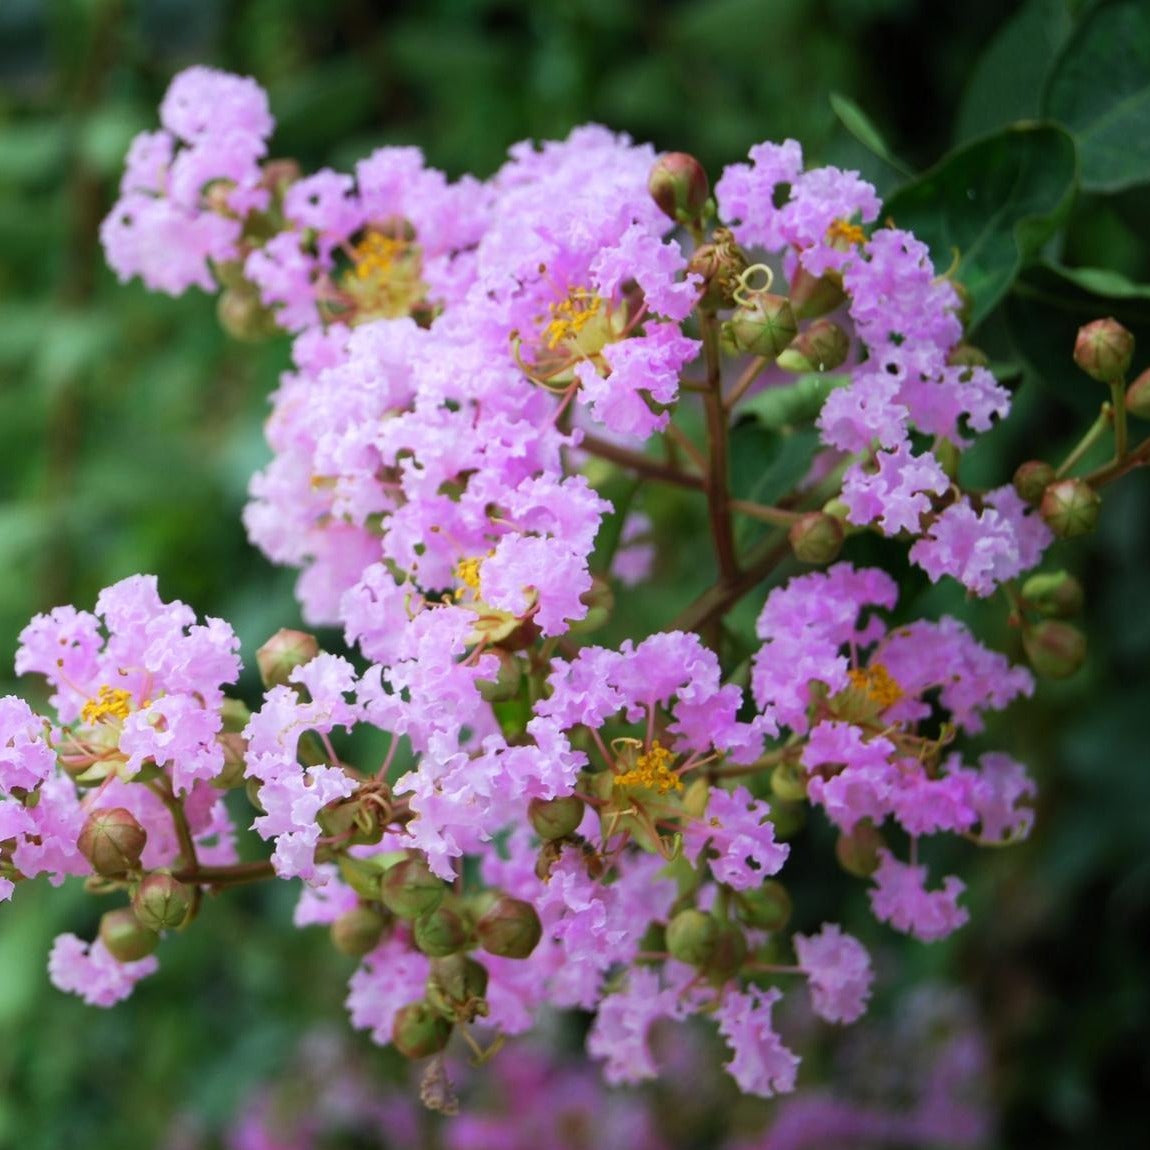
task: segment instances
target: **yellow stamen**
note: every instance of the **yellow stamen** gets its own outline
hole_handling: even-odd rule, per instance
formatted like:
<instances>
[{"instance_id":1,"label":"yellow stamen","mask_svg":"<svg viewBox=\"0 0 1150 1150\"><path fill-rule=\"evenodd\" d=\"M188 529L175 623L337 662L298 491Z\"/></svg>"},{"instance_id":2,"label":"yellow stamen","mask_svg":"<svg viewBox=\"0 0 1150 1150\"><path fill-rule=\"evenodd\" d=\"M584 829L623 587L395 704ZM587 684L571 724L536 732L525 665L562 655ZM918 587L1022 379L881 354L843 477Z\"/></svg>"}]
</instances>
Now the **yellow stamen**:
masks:
<instances>
[{"instance_id":1,"label":"yellow stamen","mask_svg":"<svg viewBox=\"0 0 1150 1150\"><path fill-rule=\"evenodd\" d=\"M860 226L841 219L836 219L830 225L827 232L827 242L833 245L840 240L849 245L862 244L866 242L866 234Z\"/></svg>"},{"instance_id":2,"label":"yellow stamen","mask_svg":"<svg viewBox=\"0 0 1150 1150\"><path fill-rule=\"evenodd\" d=\"M479 575L481 566L483 562L483 558L465 558L458 563L455 570L456 577L463 586L455 592L456 598L461 598L469 588L474 594L478 595L479 589Z\"/></svg>"},{"instance_id":3,"label":"yellow stamen","mask_svg":"<svg viewBox=\"0 0 1150 1150\"><path fill-rule=\"evenodd\" d=\"M549 305L550 320L544 329L543 336L547 349L554 352L564 341L576 339L591 320L599 314L603 301L598 295L585 289L572 288L563 300Z\"/></svg>"},{"instance_id":4,"label":"yellow stamen","mask_svg":"<svg viewBox=\"0 0 1150 1150\"><path fill-rule=\"evenodd\" d=\"M682 780L669 768L675 756L655 740L649 750L638 755L633 767L615 777L615 785L623 787L646 787L664 794L670 791L683 789Z\"/></svg>"},{"instance_id":5,"label":"yellow stamen","mask_svg":"<svg viewBox=\"0 0 1150 1150\"><path fill-rule=\"evenodd\" d=\"M852 685L863 693L882 710L904 698L905 693L901 687L880 662L864 668L853 668L848 672Z\"/></svg>"},{"instance_id":6,"label":"yellow stamen","mask_svg":"<svg viewBox=\"0 0 1150 1150\"><path fill-rule=\"evenodd\" d=\"M364 281L377 276L384 276L398 257L405 254L410 245L404 240L385 235L371 230L364 237L359 244L353 247L352 253L355 264L355 274L357 278Z\"/></svg>"},{"instance_id":7,"label":"yellow stamen","mask_svg":"<svg viewBox=\"0 0 1150 1150\"><path fill-rule=\"evenodd\" d=\"M125 720L131 711L131 694L125 690L104 685L99 690L97 698L87 702L82 709L81 718L87 724L94 724L104 719Z\"/></svg>"}]
</instances>

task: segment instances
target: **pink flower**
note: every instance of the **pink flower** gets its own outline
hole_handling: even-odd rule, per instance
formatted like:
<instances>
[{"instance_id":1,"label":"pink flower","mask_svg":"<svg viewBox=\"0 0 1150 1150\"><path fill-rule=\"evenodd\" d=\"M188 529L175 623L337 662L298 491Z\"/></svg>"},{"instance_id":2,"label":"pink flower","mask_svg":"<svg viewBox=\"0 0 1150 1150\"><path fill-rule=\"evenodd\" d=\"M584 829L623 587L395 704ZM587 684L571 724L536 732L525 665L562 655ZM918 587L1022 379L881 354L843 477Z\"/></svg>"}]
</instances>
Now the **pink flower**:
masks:
<instances>
[{"instance_id":1,"label":"pink flower","mask_svg":"<svg viewBox=\"0 0 1150 1150\"><path fill-rule=\"evenodd\" d=\"M928 942L944 938L968 921L969 913L956 902L966 886L956 876L946 876L941 889L934 891L925 890L927 867L899 863L888 850L880 849L880 865L874 876L875 886L869 894L875 916L898 930Z\"/></svg>"},{"instance_id":2,"label":"pink flower","mask_svg":"<svg viewBox=\"0 0 1150 1150\"><path fill-rule=\"evenodd\" d=\"M66 933L56 936L48 961L49 979L61 991L78 995L89 1005L109 1007L127 998L132 992L137 982L158 970L158 961L153 955L134 962L122 963L113 958L99 939L89 945L73 934Z\"/></svg>"},{"instance_id":3,"label":"pink flower","mask_svg":"<svg viewBox=\"0 0 1150 1150\"><path fill-rule=\"evenodd\" d=\"M865 1012L874 976L866 950L855 938L842 932L838 925L827 923L817 935L805 936L797 933L793 940L800 968L808 976L814 1011L827 1021L845 1024L855 1022Z\"/></svg>"},{"instance_id":4,"label":"pink flower","mask_svg":"<svg viewBox=\"0 0 1150 1150\"><path fill-rule=\"evenodd\" d=\"M719 1032L725 1039L734 1056L724 1065L742 1091L768 1098L780 1093L788 1093L795 1088L799 1058L784 1046L772 1026L771 1017L772 1008L783 996L776 988L764 991L752 986L747 993L728 988L715 1015L719 1025Z\"/></svg>"}]
</instances>

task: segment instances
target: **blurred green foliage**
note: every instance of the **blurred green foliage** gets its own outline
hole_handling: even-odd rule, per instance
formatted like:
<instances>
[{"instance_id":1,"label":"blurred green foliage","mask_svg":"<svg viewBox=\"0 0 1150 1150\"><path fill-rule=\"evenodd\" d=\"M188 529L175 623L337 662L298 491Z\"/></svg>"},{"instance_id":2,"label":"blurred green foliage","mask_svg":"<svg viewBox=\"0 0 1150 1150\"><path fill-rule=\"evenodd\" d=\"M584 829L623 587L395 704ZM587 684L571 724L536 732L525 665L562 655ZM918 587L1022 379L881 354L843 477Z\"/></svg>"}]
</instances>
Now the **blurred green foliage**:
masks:
<instances>
[{"instance_id":1,"label":"blurred green foliage","mask_svg":"<svg viewBox=\"0 0 1150 1150\"><path fill-rule=\"evenodd\" d=\"M279 126L274 149L309 166L344 165L382 143L415 143L448 172L489 174L516 139L564 135L574 124L596 119L663 147L694 151L714 173L764 138L799 137L810 158L856 167L892 197L887 211L930 241L939 267L952 264L974 297L975 337L1016 388L1016 414L963 460L968 481L1002 483L1021 459L1068 449L1104 397L1069 361L1077 325L1113 313L1139 335L1141 368L1150 352L1150 18L1142 2L905 0L395 0L6 0L0 7L0 648L5 679L19 630L34 612L66 601L89 607L99 587L138 570L159 573L162 592L235 623L247 655L276 627L298 623L290 572L275 571L247 545L239 519L248 477L266 458L261 429L267 396L288 359L285 342L241 347L224 339L203 296L169 300L113 281L96 240L132 134L155 123L155 107L176 70L197 61L256 76L268 89ZM1135 1101L1150 1088L1150 990L1144 940L1150 936L1150 756L1146 728L1150 687L1150 485L1138 474L1107 492L1101 529L1089 546L1054 548L1047 565L1072 567L1087 583L1092 659L1075 679L1043 688L986 738L1031 763L1041 788L1037 833L1026 847L958 860L971 882L972 924L949 945L904 950L912 967L966 982L981 996L995 1044L1002 1147L1142 1146L1146 1127ZM348 966L317 933L291 930L289 890L216 899L195 931L165 943L163 972L113 1013L90 1010L48 988L42 965L53 932L95 927L88 901L24 888L0 916L0 1147L159 1147L174 1112L191 1108L218 1127L247 1086L274 1072L310 1019L339 1015ZM735 479L749 489L786 482L809 445L754 422L740 430ZM670 596L622 595L619 616L632 633L664 620L708 575L691 547L665 545L661 557L676 588ZM972 604L905 571L909 612L964 614L1002 648L1019 653L999 602ZM799 878L812 915L830 904L832 875L815 870ZM674 503L668 539L701 538L698 515ZM869 540L850 556L890 562L895 549Z\"/></svg>"}]
</instances>

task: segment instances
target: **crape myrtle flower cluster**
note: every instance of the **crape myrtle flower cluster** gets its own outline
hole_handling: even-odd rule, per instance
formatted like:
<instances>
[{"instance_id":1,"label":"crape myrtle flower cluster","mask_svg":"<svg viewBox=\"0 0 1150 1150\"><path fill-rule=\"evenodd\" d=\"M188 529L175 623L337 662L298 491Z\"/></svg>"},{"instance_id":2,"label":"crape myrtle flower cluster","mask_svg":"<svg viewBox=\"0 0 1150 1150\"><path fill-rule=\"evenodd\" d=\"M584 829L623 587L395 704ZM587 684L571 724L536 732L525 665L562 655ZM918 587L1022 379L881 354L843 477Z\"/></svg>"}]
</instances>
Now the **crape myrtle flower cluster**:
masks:
<instances>
[{"instance_id":1,"label":"crape myrtle flower cluster","mask_svg":"<svg viewBox=\"0 0 1150 1150\"><path fill-rule=\"evenodd\" d=\"M1084 479L1034 460L997 490L966 490L958 480L960 450L1009 410L1009 396L962 337L962 297L913 235L884 223L875 191L853 172L804 168L798 144L761 144L710 187L699 164L588 125L559 142L517 145L494 177L451 182L411 148L380 148L346 174L265 158L273 119L255 81L195 67L176 77L160 109L161 130L137 138L102 239L113 269L163 292L220 288L220 321L242 338L289 332L294 360L272 399L269 464L252 479L248 535L274 562L299 568L298 597L308 623L341 626L360 663L320 652L309 635L281 631L257 655L266 691L252 712L222 691L240 672L231 628L160 599L155 579L138 575L103 591L92 614L61 606L24 631L16 669L48 679L48 716L11 697L0 702L0 899L23 877L85 875L92 892L127 895L91 943L63 935L48 964L56 986L109 1006L155 969L161 935L194 922L203 894L257 879L301 880L297 925L328 924L336 947L359 958L346 999L352 1023L414 1060L439 1055L455 1034L482 1056L554 1005L593 1013L586 1046L612 1084L658 1074L649 1036L656 1021L708 1018L731 1051L727 1069L742 1091L767 1096L795 1088L799 1059L778 1034L771 1013L799 980L821 1019L850 1024L865 1012L874 977L864 945L833 921L792 928L786 869L803 809L816 806L837 831L839 863L861 881L879 922L929 943L966 922L961 877L931 873L919 843L938 834L999 846L1029 833L1033 786L1021 764L999 751L970 758L961 739L1034 686L1031 671L986 648L955 618L892 623L899 587L886 572L836 560L847 536L870 531L897 539L930 580L954 579L976 597L1003 589L1035 670L1068 675L1081 662L1080 587L1059 571L1019 581L1053 540L1090 529L1101 486L1144 460L1126 441L1121 328L1084 335L1075 358L1116 395L1115 463ZM589 479L607 468L706 502L717 581L662 630L606 647L587 638L611 616L612 588L652 579L659 522L617 511ZM773 507L734 498L729 486L729 425L772 376L779 395L829 380L814 411L821 443L798 487ZM723 639L723 615L762 587L754 653L740 677ZM239 863L225 793L243 787L271 858ZM331 736L363 726L391 736L383 763L343 762ZM773 525L767 540L740 555L731 520L741 514ZM774 569L791 557L822 569L770 584Z\"/></svg>"}]
</instances>

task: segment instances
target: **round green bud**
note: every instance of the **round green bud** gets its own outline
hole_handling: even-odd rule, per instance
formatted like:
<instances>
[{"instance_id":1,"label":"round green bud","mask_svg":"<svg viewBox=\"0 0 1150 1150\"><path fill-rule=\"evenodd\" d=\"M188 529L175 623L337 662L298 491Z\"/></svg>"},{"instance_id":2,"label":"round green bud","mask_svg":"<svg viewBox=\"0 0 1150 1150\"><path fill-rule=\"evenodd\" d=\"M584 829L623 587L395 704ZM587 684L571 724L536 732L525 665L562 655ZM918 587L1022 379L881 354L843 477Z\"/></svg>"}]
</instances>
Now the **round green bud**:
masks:
<instances>
[{"instance_id":1,"label":"round green bud","mask_svg":"<svg viewBox=\"0 0 1150 1150\"><path fill-rule=\"evenodd\" d=\"M537 913L532 905L522 900L503 896L478 921L476 929L479 942L483 949L497 956L518 959L527 958L535 949L542 937L542 927Z\"/></svg>"},{"instance_id":2,"label":"round green bud","mask_svg":"<svg viewBox=\"0 0 1150 1150\"><path fill-rule=\"evenodd\" d=\"M989 357L980 349L972 345L964 343L959 343L953 347L947 357L947 362L950 366L973 367L988 367L990 362Z\"/></svg>"},{"instance_id":3,"label":"round green bud","mask_svg":"<svg viewBox=\"0 0 1150 1150\"><path fill-rule=\"evenodd\" d=\"M755 294L753 306L740 306L731 318L721 325L721 336L728 350L736 354L749 354L762 357L775 358L791 344L799 330L788 299L784 296L766 292L760 292Z\"/></svg>"},{"instance_id":4,"label":"round green bud","mask_svg":"<svg viewBox=\"0 0 1150 1150\"><path fill-rule=\"evenodd\" d=\"M456 954L433 959L427 985L427 1002L442 1015L452 1021L466 1023L488 1014L488 1005L485 998L488 982L488 972L482 964L467 955Z\"/></svg>"},{"instance_id":5,"label":"round green bud","mask_svg":"<svg viewBox=\"0 0 1150 1150\"><path fill-rule=\"evenodd\" d=\"M791 525L788 532L788 540L796 558L805 563L816 565L824 565L833 561L840 553L845 537L844 527L839 519L823 512L811 512L804 514Z\"/></svg>"},{"instance_id":6,"label":"round green bud","mask_svg":"<svg viewBox=\"0 0 1150 1150\"><path fill-rule=\"evenodd\" d=\"M1029 662L1036 673L1047 678L1059 679L1071 676L1082 666L1087 654L1087 639L1081 630L1061 620L1047 619L1023 631L1023 646Z\"/></svg>"},{"instance_id":7,"label":"round green bud","mask_svg":"<svg viewBox=\"0 0 1150 1150\"><path fill-rule=\"evenodd\" d=\"M819 319L799 334L785 350L780 353L777 360L778 366L784 370L801 373L822 373L832 371L842 365L849 355L851 343L850 339L841 327L827 319Z\"/></svg>"},{"instance_id":8,"label":"round green bud","mask_svg":"<svg viewBox=\"0 0 1150 1150\"><path fill-rule=\"evenodd\" d=\"M230 698L225 698L220 709L223 732L241 734L246 727L251 717L251 710L243 700Z\"/></svg>"},{"instance_id":9,"label":"round green bud","mask_svg":"<svg viewBox=\"0 0 1150 1150\"><path fill-rule=\"evenodd\" d=\"M714 956L718 945L720 930L718 921L710 915L696 909L686 909L673 916L666 927L666 950L677 960L699 967L705 967Z\"/></svg>"},{"instance_id":10,"label":"round green bud","mask_svg":"<svg viewBox=\"0 0 1150 1150\"><path fill-rule=\"evenodd\" d=\"M1130 415L1143 420L1150 420L1150 367L1135 378L1126 390L1124 400L1125 408Z\"/></svg>"},{"instance_id":11,"label":"round green bud","mask_svg":"<svg viewBox=\"0 0 1150 1150\"><path fill-rule=\"evenodd\" d=\"M1055 468L1043 461L1033 460L1022 463L1016 470L1013 477L1013 485L1019 496L1029 504L1037 505L1041 502L1047 487L1056 480Z\"/></svg>"},{"instance_id":12,"label":"round green bud","mask_svg":"<svg viewBox=\"0 0 1150 1150\"><path fill-rule=\"evenodd\" d=\"M96 809L88 814L77 841L78 848L97 874L107 877L120 876L137 866L147 840L147 833L130 811L124 808Z\"/></svg>"},{"instance_id":13,"label":"round green bud","mask_svg":"<svg viewBox=\"0 0 1150 1150\"><path fill-rule=\"evenodd\" d=\"M413 940L417 948L430 957L443 957L464 949L469 941L469 933L463 918L452 909L442 905L416 919L413 925Z\"/></svg>"},{"instance_id":14,"label":"round green bud","mask_svg":"<svg viewBox=\"0 0 1150 1150\"><path fill-rule=\"evenodd\" d=\"M651 169L648 182L649 193L662 212L675 222L690 223L698 220L706 209L710 192L707 175L699 161L688 153L670 152L660 157Z\"/></svg>"},{"instance_id":15,"label":"round green bud","mask_svg":"<svg viewBox=\"0 0 1150 1150\"><path fill-rule=\"evenodd\" d=\"M105 913L101 919L98 932L100 939L113 958L122 963L134 962L149 956L158 946L159 936L156 932L141 925L130 908L123 907Z\"/></svg>"},{"instance_id":16,"label":"round green bud","mask_svg":"<svg viewBox=\"0 0 1150 1150\"><path fill-rule=\"evenodd\" d=\"M443 900L447 890L446 884L432 873L425 860L418 856L409 856L385 871L380 886L380 894L383 904L399 918L411 920L434 911Z\"/></svg>"},{"instance_id":17,"label":"round green bud","mask_svg":"<svg viewBox=\"0 0 1150 1150\"><path fill-rule=\"evenodd\" d=\"M578 830L585 813L585 805L582 799L574 795L548 800L537 798L531 800L528 807L528 816L533 828L540 837L547 841L563 839Z\"/></svg>"},{"instance_id":18,"label":"round green bud","mask_svg":"<svg viewBox=\"0 0 1150 1150\"><path fill-rule=\"evenodd\" d=\"M179 928L186 920L193 903L193 890L168 873L158 872L144 876L132 896L132 909L139 924L153 931Z\"/></svg>"},{"instance_id":19,"label":"round green bud","mask_svg":"<svg viewBox=\"0 0 1150 1150\"><path fill-rule=\"evenodd\" d=\"M263 685L268 688L280 685L290 685L290 674L295 668L307 664L319 654L319 646L315 636L298 630L281 629L257 650L256 659Z\"/></svg>"},{"instance_id":20,"label":"round green bud","mask_svg":"<svg viewBox=\"0 0 1150 1150\"><path fill-rule=\"evenodd\" d=\"M741 968L747 956L748 950L745 937L741 929L732 923L721 923L718 928L714 950L706 968L707 973L717 981L725 981L734 976Z\"/></svg>"},{"instance_id":21,"label":"round green bud","mask_svg":"<svg viewBox=\"0 0 1150 1150\"><path fill-rule=\"evenodd\" d=\"M841 274L831 273L816 278L800 264L791 281L789 295L794 315L798 320L813 319L834 312L845 300Z\"/></svg>"},{"instance_id":22,"label":"round green bud","mask_svg":"<svg viewBox=\"0 0 1150 1150\"><path fill-rule=\"evenodd\" d=\"M451 1036L452 1024L424 1000L403 1006L396 1014L392 1029L392 1043L402 1055L412 1060L420 1059L437 1053L445 1048Z\"/></svg>"},{"instance_id":23,"label":"round green bud","mask_svg":"<svg viewBox=\"0 0 1150 1150\"><path fill-rule=\"evenodd\" d=\"M1094 321L1081 327L1077 334L1074 350L1074 362L1094 379L1107 384L1123 379L1132 361L1135 343L1133 335L1113 318L1107 318Z\"/></svg>"},{"instance_id":24,"label":"round green bud","mask_svg":"<svg viewBox=\"0 0 1150 1150\"><path fill-rule=\"evenodd\" d=\"M807 797L807 781L804 768L796 761L786 760L777 765L771 773L771 790L779 798L791 802L803 800Z\"/></svg>"},{"instance_id":25,"label":"round green bud","mask_svg":"<svg viewBox=\"0 0 1150 1150\"><path fill-rule=\"evenodd\" d=\"M1037 574L1027 579L1021 589L1021 596L1031 607L1049 617L1062 618L1071 617L1080 613L1084 603L1084 593L1081 583L1066 571L1057 571Z\"/></svg>"},{"instance_id":26,"label":"round green bud","mask_svg":"<svg viewBox=\"0 0 1150 1150\"><path fill-rule=\"evenodd\" d=\"M739 916L749 927L774 932L783 931L790 919L793 905L791 897L783 884L773 879L767 879L759 886L737 894L734 902Z\"/></svg>"},{"instance_id":27,"label":"round green bud","mask_svg":"<svg viewBox=\"0 0 1150 1150\"><path fill-rule=\"evenodd\" d=\"M1064 479L1048 485L1039 506L1040 515L1057 537L1066 539L1080 537L1093 531L1097 523L1101 504L1101 496L1082 479Z\"/></svg>"},{"instance_id":28,"label":"round green bud","mask_svg":"<svg viewBox=\"0 0 1150 1150\"><path fill-rule=\"evenodd\" d=\"M336 949L346 955L353 957L361 957L373 951L381 940L386 925L384 918L376 908L360 906L345 912L331 923L329 930L331 940Z\"/></svg>"},{"instance_id":29,"label":"round green bud","mask_svg":"<svg viewBox=\"0 0 1150 1150\"><path fill-rule=\"evenodd\" d=\"M876 872L880 864L878 851L885 846L885 841L880 831L868 820L862 820L855 825L851 832L840 834L836 842L835 853L840 866L848 873L859 878L866 878Z\"/></svg>"}]
</instances>

